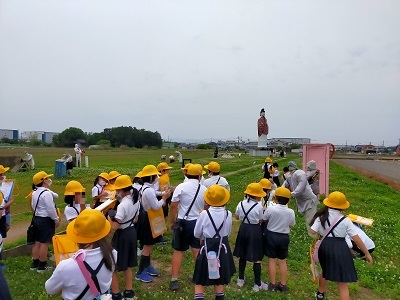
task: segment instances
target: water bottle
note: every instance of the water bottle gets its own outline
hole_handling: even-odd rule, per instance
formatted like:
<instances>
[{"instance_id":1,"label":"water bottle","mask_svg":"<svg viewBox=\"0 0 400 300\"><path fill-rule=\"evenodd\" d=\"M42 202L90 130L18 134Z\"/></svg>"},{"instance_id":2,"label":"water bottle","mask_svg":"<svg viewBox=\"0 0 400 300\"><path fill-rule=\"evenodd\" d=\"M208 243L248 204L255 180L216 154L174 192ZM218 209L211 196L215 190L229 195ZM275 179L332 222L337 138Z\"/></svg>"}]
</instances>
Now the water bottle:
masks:
<instances>
[{"instance_id":1,"label":"water bottle","mask_svg":"<svg viewBox=\"0 0 400 300\"><path fill-rule=\"evenodd\" d=\"M209 279L218 279L220 278L219 269L219 261L217 255L218 254L214 251L209 251L207 254L208 265L208 269Z\"/></svg>"}]
</instances>

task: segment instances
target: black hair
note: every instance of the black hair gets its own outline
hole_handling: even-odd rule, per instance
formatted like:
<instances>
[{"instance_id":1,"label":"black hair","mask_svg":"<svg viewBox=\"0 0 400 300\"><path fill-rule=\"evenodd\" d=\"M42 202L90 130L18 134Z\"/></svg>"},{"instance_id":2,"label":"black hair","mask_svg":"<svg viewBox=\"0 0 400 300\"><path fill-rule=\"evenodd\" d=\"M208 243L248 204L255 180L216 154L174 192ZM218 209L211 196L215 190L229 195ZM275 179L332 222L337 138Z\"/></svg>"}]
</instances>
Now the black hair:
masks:
<instances>
[{"instance_id":1,"label":"black hair","mask_svg":"<svg viewBox=\"0 0 400 300\"><path fill-rule=\"evenodd\" d=\"M103 237L103 238L95 242L87 244L84 244L78 243L78 247L81 249L85 249L92 244L93 244L93 248L97 248L100 247L104 259L104 263L107 269L111 271L113 270L116 262L115 261L113 254L113 249L107 237Z\"/></svg>"},{"instance_id":2,"label":"black hair","mask_svg":"<svg viewBox=\"0 0 400 300\"><path fill-rule=\"evenodd\" d=\"M325 223L327 220L329 216L329 212L328 210L330 207L324 205L324 206L319 209L315 214L311 221L310 221L309 225L312 226L317 218L319 217L321 222L321 224L325 229ZM330 209L335 209L341 211L340 209L332 208Z\"/></svg>"},{"instance_id":3,"label":"black hair","mask_svg":"<svg viewBox=\"0 0 400 300\"><path fill-rule=\"evenodd\" d=\"M143 182L145 183L145 182L149 183L154 182L157 176L158 175L152 175L150 176L142 177Z\"/></svg>"},{"instance_id":4,"label":"black hair","mask_svg":"<svg viewBox=\"0 0 400 300\"><path fill-rule=\"evenodd\" d=\"M43 179L40 183L35 185L36 184L32 184L32 190L36 190L38 186L39 187L42 187L43 185Z\"/></svg>"},{"instance_id":5,"label":"black hair","mask_svg":"<svg viewBox=\"0 0 400 300\"><path fill-rule=\"evenodd\" d=\"M289 171L289 169L286 165L283 169L283 173L284 171L285 173Z\"/></svg>"},{"instance_id":6,"label":"black hair","mask_svg":"<svg viewBox=\"0 0 400 300\"><path fill-rule=\"evenodd\" d=\"M72 207L73 205L74 200L75 196L73 195L66 195L65 194L64 201L67 205Z\"/></svg>"},{"instance_id":7,"label":"black hair","mask_svg":"<svg viewBox=\"0 0 400 300\"><path fill-rule=\"evenodd\" d=\"M289 198L284 197L280 196L276 196L276 199L278 203L282 205L286 205L289 201Z\"/></svg>"},{"instance_id":8,"label":"black hair","mask_svg":"<svg viewBox=\"0 0 400 300\"><path fill-rule=\"evenodd\" d=\"M132 200L135 205L138 201L139 197L139 191L135 188L133 188L132 191Z\"/></svg>"},{"instance_id":9,"label":"black hair","mask_svg":"<svg viewBox=\"0 0 400 300\"><path fill-rule=\"evenodd\" d=\"M97 176L94 181L93 186L96 186L98 184L99 178L101 176Z\"/></svg>"},{"instance_id":10,"label":"black hair","mask_svg":"<svg viewBox=\"0 0 400 300\"><path fill-rule=\"evenodd\" d=\"M138 183L142 185L143 185L143 182L142 178L138 177L134 177L132 181L132 183Z\"/></svg>"},{"instance_id":11,"label":"black hair","mask_svg":"<svg viewBox=\"0 0 400 300\"><path fill-rule=\"evenodd\" d=\"M201 175L192 175L186 174L186 177L189 179L199 179L199 176Z\"/></svg>"},{"instance_id":12,"label":"black hair","mask_svg":"<svg viewBox=\"0 0 400 300\"><path fill-rule=\"evenodd\" d=\"M210 171L214 174L212 175L219 175L220 173L221 172L216 172Z\"/></svg>"},{"instance_id":13,"label":"black hair","mask_svg":"<svg viewBox=\"0 0 400 300\"><path fill-rule=\"evenodd\" d=\"M276 168L279 167L278 163L275 162L271 165Z\"/></svg>"}]
</instances>

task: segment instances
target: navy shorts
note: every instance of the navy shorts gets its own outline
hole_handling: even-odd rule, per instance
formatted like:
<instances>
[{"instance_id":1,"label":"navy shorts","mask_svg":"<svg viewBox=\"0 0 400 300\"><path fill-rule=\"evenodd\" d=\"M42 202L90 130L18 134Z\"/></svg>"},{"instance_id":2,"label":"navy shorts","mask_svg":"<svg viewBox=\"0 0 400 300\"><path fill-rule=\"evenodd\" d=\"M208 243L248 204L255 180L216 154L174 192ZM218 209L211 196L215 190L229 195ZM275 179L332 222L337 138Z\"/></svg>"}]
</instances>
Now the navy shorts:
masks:
<instances>
[{"instance_id":1,"label":"navy shorts","mask_svg":"<svg viewBox=\"0 0 400 300\"><path fill-rule=\"evenodd\" d=\"M270 258L277 258L281 260L286 259L288 256L288 248L290 240L289 241L289 236L288 234L272 232L271 231L267 231L266 235L264 236L266 244L265 250L266 252L266 256Z\"/></svg>"},{"instance_id":2,"label":"navy shorts","mask_svg":"<svg viewBox=\"0 0 400 300\"><path fill-rule=\"evenodd\" d=\"M194 229L196 224L196 220L192 220L188 221L189 220L183 220L183 231L181 234L181 243L180 247L174 247L175 250L180 251L185 251L189 249L189 247L197 249L200 249L200 240L194 236Z\"/></svg>"},{"instance_id":3,"label":"navy shorts","mask_svg":"<svg viewBox=\"0 0 400 300\"><path fill-rule=\"evenodd\" d=\"M35 241L42 243L51 243L52 241L52 237L54 236L55 232L55 224L53 220L49 217L41 217L35 216L33 220L34 229Z\"/></svg>"}]
</instances>

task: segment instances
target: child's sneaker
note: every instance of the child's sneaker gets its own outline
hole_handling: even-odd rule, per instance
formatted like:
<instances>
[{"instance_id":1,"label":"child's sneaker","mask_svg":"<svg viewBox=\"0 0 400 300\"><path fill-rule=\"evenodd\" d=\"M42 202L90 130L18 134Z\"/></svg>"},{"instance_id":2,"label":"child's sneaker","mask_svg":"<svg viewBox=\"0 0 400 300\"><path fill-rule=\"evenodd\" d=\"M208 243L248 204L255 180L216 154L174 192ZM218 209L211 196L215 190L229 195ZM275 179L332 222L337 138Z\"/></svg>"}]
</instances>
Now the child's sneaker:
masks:
<instances>
[{"instance_id":1,"label":"child's sneaker","mask_svg":"<svg viewBox=\"0 0 400 300\"><path fill-rule=\"evenodd\" d=\"M112 296L112 300L123 300L122 294L120 293L113 293Z\"/></svg>"},{"instance_id":2,"label":"child's sneaker","mask_svg":"<svg viewBox=\"0 0 400 300\"><path fill-rule=\"evenodd\" d=\"M253 291L257 292L261 290L267 290L268 288L268 284L267 284L263 282L261 282L261 285L259 285L255 284L253 287Z\"/></svg>"},{"instance_id":3,"label":"child's sneaker","mask_svg":"<svg viewBox=\"0 0 400 300\"><path fill-rule=\"evenodd\" d=\"M35 261L36 260L32 261L31 265L30 266L30 270L37 270L37 269L39 265L39 260Z\"/></svg>"},{"instance_id":4,"label":"child's sneaker","mask_svg":"<svg viewBox=\"0 0 400 300\"><path fill-rule=\"evenodd\" d=\"M287 285L282 285L280 282L277 287L278 290L285 294L289 293L289 287L288 289Z\"/></svg>"},{"instance_id":5,"label":"child's sneaker","mask_svg":"<svg viewBox=\"0 0 400 300\"><path fill-rule=\"evenodd\" d=\"M268 291L272 291L274 292L278 290L277 284L275 284L269 283L268 286Z\"/></svg>"},{"instance_id":6,"label":"child's sneaker","mask_svg":"<svg viewBox=\"0 0 400 300\"><path fill-rule=\"evenodd\" d=\"M149 266L144 269L144 273L145 272L150 275L153 276L157 276L159 275L159 271L157 270L150 264Z\"/></svg>"},{"instance_id":7,"label":"child's sneaker","mask_svg":"<svg viewBox=\"0 0 400 300\"><path fill-rule=\"evenodd\" d=\"M241 288L242 287L244 286L245 280L246 279L242 279L238 278L237 281L237 286Z\"/></svg>"},{"instance_id":8,"label":"child's sneaker","mask_svg":"<svg viewBox=\"0 0 400 300\"><path fill-rule=\"evenodd\" d=\"M46 271L52 270L53 268L53 267L49 265L44 265L46 266L38 266L37 271L38 273L42 273Z\"/></svg>"},{"instance_id":9,"label":"child's sneaker","mask_svg":"<svg viewBox=\"0 0 400 300\"><path fill-rule=\"evenodd\" d=\"M137 281L138 280L141 281L145 283L148 283L152 281L153 279L153 277L149 275L149 274L144 271L143 271L139 274L137 273L135 277Z\"/></svg>"},{"instance_id":10,"label":"child's sneaker","mask_svg":"<svg viewBox=\"0 0 400 300\"><path fill-rule=\"evenodd\" d=\"M325 293L321 293L318 291L316 291L315 295L315 299L318 300L323 300L325 299L324 294Z\"/></svg>"},{"instance_id":11,"label":"child's sneaker","mask_svg":"<svg viewBox=\"0 0 400 300\"><path fill-rule=\"evenodd\" d=\"M123 293L123 299L126 300L134 300L135 294L136 293L132 290L125 290Z\"/></svg>"}]
</instances>

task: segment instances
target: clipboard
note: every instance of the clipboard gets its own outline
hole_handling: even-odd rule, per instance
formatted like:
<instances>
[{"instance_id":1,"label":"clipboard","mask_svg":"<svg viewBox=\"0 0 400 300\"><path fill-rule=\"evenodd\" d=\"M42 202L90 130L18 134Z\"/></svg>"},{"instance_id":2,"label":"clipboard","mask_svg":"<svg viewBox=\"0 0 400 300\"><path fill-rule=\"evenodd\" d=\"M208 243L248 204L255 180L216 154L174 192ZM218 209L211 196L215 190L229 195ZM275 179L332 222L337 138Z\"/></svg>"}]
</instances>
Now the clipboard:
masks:
<instances>
[{"instance_id":1,"label":"clipboard","mask_svg":"<svg viewBox=\"0 0 400 300\"><path fill-rule=\"evenodd\" d=\"M0 189L3 194L5 202L8 202L10 199L12 195L15 184L15 181L12 179L8 179L4 181L1 186Z\"/></svg>"},{"instance_id":2,"label":"clipboard","mask_svg":"<svg viewBox=\"0 0 400 300\"><path fill-rule=\"evenodd\" d=\"M312 245L311 244L309 253L310 259L310 268L312 275L312 282L318 285L319 272L318 271L315 263L313 259L314 246Z\"/></svg>"},{"instance_id":3,"label":"clipboard","mask_svg":"<svg viewBox=\"0 0 400 300\"><path fill-rule=\"evenodd\" d=\"M99 210L101 211L110 209L114 207L116 202L116 200L114 199L108 199L94 209Z\"/></svg>"},{"instance_id":4,"label":"clipboard","mask_svg":"<svg viewBox=\"0 0 400 300\"><path fill-rule=\"evenodd\" d=\"M350 214L346 216L353 222L364 225L368 226L372 226L372 225L374 222L374 220L369 218L364 217L352 214Z\"/></svg>"},{"instance_id":5,"label":"clipboard","mask_svg":"<svg viewBox=\"0 0 400 300\"><path fill-rule=\"evenodd\" d=\"M79 249L77 243L68 238L69 237L65 234L60 234L62 235L54 235L52 239L54 254L56 264L57 266L60 261L70 258Z\"/></svg>"},{"instance_id":6,"label":"clipboard","mask_svg":"<svg viewBox=\"0 0 400 300\"><path fill-rule=\"evenodd\" d=\"M150 225L152 233L152 237L155 238L161 235L165 232L167 231L166 225L164 217L163 208L161 207L157 210L151 209L147 211Z\"/></svg>"}]
</instances>

